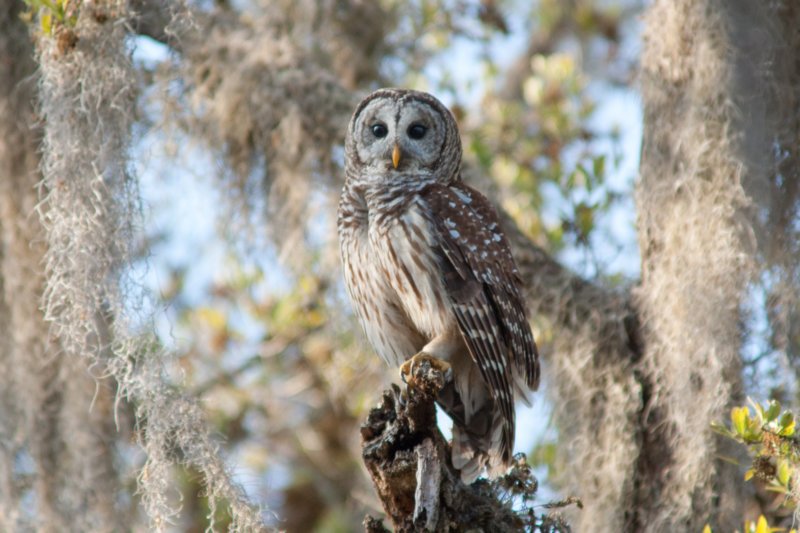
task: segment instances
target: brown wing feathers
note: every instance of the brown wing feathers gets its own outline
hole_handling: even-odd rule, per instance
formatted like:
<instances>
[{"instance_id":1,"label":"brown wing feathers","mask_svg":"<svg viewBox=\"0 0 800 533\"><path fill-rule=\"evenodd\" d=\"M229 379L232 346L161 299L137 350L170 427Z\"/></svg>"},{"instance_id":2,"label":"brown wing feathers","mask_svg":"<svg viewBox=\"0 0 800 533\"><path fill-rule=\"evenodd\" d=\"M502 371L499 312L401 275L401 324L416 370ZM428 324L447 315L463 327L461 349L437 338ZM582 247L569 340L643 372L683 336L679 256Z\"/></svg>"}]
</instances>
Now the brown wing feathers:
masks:
<instances>
[{"instance_id":1,"label":"brown wing feathers","mask_svg":"<svg viewBox=\"0 0 800 533\"><path fill-rule=\"evenodd\" d=\"M536 350L527 320L518 286L517 273L507 242L497 226L497 218L488 202L476 192L460 184L449 187L439 185L431 186L424 194L434 218L433 223L437 231L445 265L443 271L446 289L453 303L454 313L467 346L507 423L503 429L503 460L508 460L513 445L514 413L513 379L509 365L513 361L529 386L535 387L538 382L538 364Z\"/></svg>"},{"instance_id":2,"label":"brown wing feathers","mask_svg":"<svg viewBox=\"0 0 800 533\"><path fill-rule=\"evenodd\" d=\"M478 192L459 182L452 185L451 189L458 191L456 194L469 200L469 207L482 222L481 226L485 228L490 235L490 243L492 251L495 267L489 272L498 274L494 279L484 279L492 288L492 300L498 306L501 316L500 322L512 351L515 363L519 371L525 378L526 384L533 390L538 389L539 375L538 353L528 321L521 292L521 283L518 270L511 254L509 243L499 226L498 217L490 202Z\"/></svg>"},{"instance_id":3,"label":"brown wing feathers","mask_svg":"<svg viewBox=\"0 0 800 533\"><path fill-rule=\"evenodd\" d=\"M508 461L513 445L514 419L513 391L508 367L505 363L507 347L502 338L496 323L496 317L490 305L481 282L472 273L459 250L452 245L452 241L443 241L442 250L448 262L453 265L456 272L464 272L465 277L449 275L445 277L445 287L453 303L453 310L464 340L484 380L488 385L492 396L499 406L504 418L507 422L503 429L503 459Z\"/></svg>"}]
</instances>

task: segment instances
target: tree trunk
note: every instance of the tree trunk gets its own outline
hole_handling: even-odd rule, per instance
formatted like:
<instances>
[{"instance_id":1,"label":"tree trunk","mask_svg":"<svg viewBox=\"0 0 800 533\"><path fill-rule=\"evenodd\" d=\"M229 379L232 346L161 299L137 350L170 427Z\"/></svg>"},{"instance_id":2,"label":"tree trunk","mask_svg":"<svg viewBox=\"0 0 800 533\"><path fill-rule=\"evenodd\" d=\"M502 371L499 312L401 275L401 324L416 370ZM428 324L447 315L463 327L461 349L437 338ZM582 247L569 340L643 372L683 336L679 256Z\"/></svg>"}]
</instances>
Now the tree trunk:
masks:
<instances>
[{"instance_id":1,"label":"tree trunk","mask_svg":"<svg viewBox=\"0 0 800 533\"><path fill-rule=\"evenodd\" d=\"M644 135L640 179L637 189L639 239L642 256L642 283L636 294L643 324L646 350L641 370L646 379L641 418L642 441L635 467L631 509L624 520L627 531L700 530L706 522L725 532L741 524L747 489L737 468L716 458L724 453L710 429L711 421L724 421L732 404L743 401L741 374L742 305L757 268L753 225L747 214L753 200L748 190L766 183L766 162L773 134L765 108L767 95L765 74L775 51L774 41L767 37L774 22L765 3L740 0L659 0L647 12L642 67L642 87L644 106Z\"/></svg>"}]
</instances>

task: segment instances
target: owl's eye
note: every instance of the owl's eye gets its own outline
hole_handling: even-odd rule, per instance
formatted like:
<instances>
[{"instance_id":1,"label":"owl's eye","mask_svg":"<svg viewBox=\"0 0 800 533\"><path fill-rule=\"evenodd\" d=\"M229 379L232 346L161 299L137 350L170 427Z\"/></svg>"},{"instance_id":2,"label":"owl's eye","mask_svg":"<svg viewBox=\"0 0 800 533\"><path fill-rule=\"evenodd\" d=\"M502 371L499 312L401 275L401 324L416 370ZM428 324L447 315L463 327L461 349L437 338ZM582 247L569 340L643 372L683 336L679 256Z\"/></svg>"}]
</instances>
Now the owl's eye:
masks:
<instances>
[{"instance_id":1,"label":"owl's eye","mask_svg":"<svg viewBox=\"0 0 800 533\"><path fill-rule=\"evenodd\" d=\"M378 138L384 138L388 134L388 130L385 124L377 123L371 126L371 130L374 136Z\"/></svg>"},{"instance_id":2,"label":"owl's eye","mask_svg":"<svg viewBox=\"0 0 800 533\"><path fill-rule=\"evenodd\" d=\"M417 140L422 139L426 134L428 129L426 126L419 124L413 124L408 128L407 133L412 139Z\"/></svg>"}]
</instances>

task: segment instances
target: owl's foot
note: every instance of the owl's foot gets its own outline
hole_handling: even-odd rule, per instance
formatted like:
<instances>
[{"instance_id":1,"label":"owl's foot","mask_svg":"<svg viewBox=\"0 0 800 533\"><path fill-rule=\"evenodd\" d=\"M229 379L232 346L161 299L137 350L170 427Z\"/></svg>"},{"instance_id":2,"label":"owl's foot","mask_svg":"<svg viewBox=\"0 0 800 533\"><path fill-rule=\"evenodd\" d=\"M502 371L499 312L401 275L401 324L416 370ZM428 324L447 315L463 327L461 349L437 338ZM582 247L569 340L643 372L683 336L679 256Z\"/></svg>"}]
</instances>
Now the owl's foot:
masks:
<instances>
[{"instance_id":1,"label":"owl's foot","mask_svg":"<svg viewBox=\"0 0 800 533\"><path fill-rule=\"evenodd\" d=\"M401 379L411 388L415 387L417 379L415 375L415 369L419 367L422 363L428 363L432 369L438 370L443 375L445 383L452 374L451 364L443 360L438 359L427 353L423 352L419 352L401 365L400 370Z\"/></svg>"}]
</instances>

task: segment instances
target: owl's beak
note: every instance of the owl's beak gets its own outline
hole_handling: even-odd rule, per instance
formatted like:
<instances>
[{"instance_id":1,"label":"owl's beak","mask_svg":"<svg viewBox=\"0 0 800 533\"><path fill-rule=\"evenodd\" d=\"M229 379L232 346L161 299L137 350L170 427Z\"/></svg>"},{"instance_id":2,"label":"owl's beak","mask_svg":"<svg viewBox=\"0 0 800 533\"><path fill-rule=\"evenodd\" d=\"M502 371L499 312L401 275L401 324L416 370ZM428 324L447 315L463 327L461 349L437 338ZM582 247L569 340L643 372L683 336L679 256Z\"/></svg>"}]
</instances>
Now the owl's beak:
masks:
<instances>
[{"instance_id":1,"label":"owl's beak","mask_svg":"<svg viewBox=\"0 0 800 533\"><path fill-rule=\"evenodd\" d=\"M392 154L392 162L395 169L397 169L400 161L401 153L399 145L395 143Z\"/></svg>"}]
</instances>

